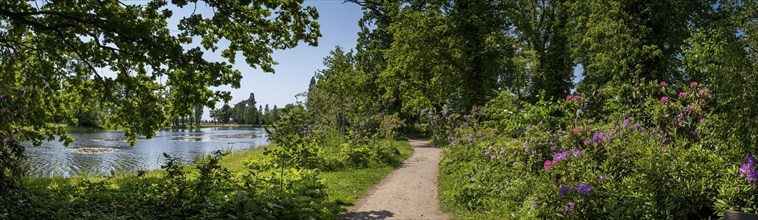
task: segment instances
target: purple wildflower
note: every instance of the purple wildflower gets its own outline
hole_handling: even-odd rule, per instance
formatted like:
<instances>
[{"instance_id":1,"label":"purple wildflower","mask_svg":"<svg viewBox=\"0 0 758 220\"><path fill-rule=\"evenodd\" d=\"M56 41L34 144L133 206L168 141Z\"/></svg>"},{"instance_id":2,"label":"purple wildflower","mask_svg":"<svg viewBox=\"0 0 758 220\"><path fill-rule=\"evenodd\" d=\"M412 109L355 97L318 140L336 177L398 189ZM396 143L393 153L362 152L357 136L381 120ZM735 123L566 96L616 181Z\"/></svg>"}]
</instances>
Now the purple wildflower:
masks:
<instances>
[{"instance_id":1,"label":"purple wildflower","mask_svg":"<svg viewBox=\"0 0 758 220\"><path fill-rule=\"evenodd\" d=\"M600 131L595 133L594 133L592 138L591 141L591 142L596 144L601 145L603 144L604 137L605 135L604 131Z\"/></svg>"},{"instance_id":2,"label":"purple wildflower","mask_svg":"<svg viewBox=\"0 0 758 220\"><path fill-rule=\"evenodd\" d=\"M758 163L758 160L752 156L751 155L747 155L745 158L745 162L750 163L754 165L757 163Z\"/></svg>"},{"instance_id":3,"label":"purple wildflower","mask_svg":"<svg viewBox=\"0 0 758 220\"><path fill-rule=\"evenodd\" d=\"M624 128L628 126L629 122L627 119L624 119L622 123L622 124Z\"/></svg>"},{"instance_id":4,"label":"purple wildflower","mask_svg":"<svg viewBox=\"0 0 758 220\"><path fill-rule=\"evenodd\" d=\"M662 143L664 144L662 145L667 145L671 143L671 138L664 138Z\"/></svg>"},{"instance_id":5,"label":"purple wildflower","mask_svg":"<svg viewBox=\"0 0 758 220\"><path fill-rule=\"evenodd\" d=\"M494 149L493 148L493 146L491 145L487 148L490 150Z\"/></svg>"},{"instance_id":6,"label":"purple wildflower","mask_svg":"<svg viewBox=\"0 0 758 220\"><path fill-rule=\"evenodd\" d=\"M504 150L500 150L499 153L500 155L504 155L505 151L504 153Z\"/></svg>"},{"instance_id":7,"label":"purple wildflower","mask_svg":"<svg viewBox=\"0 0 758 220\"><path fill-rule=\"evenodd\" d=\"M592 192L594 190L592 186L588 184L582 183L577 183L574 188L574 190L578 192L581 195L587 195Z\"/></svg>"},{"instance_id":8,"label":"purple wildflower","mask_svg":"<svg viewBox=\"0 0 758 220\"><path fill-rule=\"evenodd\" d=\"M741 166L740 165L739 173L741 177L746 176L748 176L749 177L751 173L755 172L755 171L754 167L756 163L756 159L752 156L751 155L747 155L745 158L745 159Z\"/></svg>"},{"instance_id":9,"label":"purple wildflower","mask_svg":"<svg viewBox=\"0 0 758 220\"><path fill-rule=\"evenodd\" d=\"M638 129L642 127L639 125L639 123L636 124L630 127L630 129L635 130L640 130Z\"/></svg>"},{"instance_id":10,"label":"purple wildflower","mask_svg":"<svg viewBox=\"0 0 758 220\"><path fill-rule=\"evenodd\" d=\"M579 149L575 149L575 151L574 149L572 153L573 155L573 156L577 157L581 157L583 154L581 150Z\"/></svg>"},{"instance_id":11,"label":"purple wildflower","mask_svg":"<svg viewBox=\"0 0 758 220\"><path fill-rule=\"evenodd\" d=\"M490 157L491 160L495 160L497 157L493 155L491 156Z\"/></svg>"},{"instance_id":12,"label":"purple wildflower","mask_svg":"<svg viewBox=\"0 0 758 220\"><path fill-rule=\"evenodd\" d=\"M758 172L754 171L749 172L747 176L748 182L748 183L753 184L758 183Z\"/></svg>"},{"instance_id":13,"label":"purple wildflower","mask_svg":"<svg viewBox=\"0 0 758 220\"><path fill-rule=\"evenodd\" d=\"M739 170L739 173L741 177L743 176L747 177L748 183L752 184L754 183L758 183L758 172L755 171L755 165L758 161L752 156L751 155L747 155Z\"/></svg>"},{"instance_id":14,"label":"purple wildflower","mask_svg":"<svg viewBox=\"0 0 758 220\"><path fill-rule=\"evenodd\" d=\"M553 157L553 161L557 162L558 161L562 159L566 159L568 157L569 153L566 151L562 151L564 152L559 152L554 154Z\"/></svg>"},{"instance_id":15,"label":"purple wildflower","mask_svg":"<svg viewBox=\"0 0 758 220\"><path fill-rule=\"evenodd\" d=\"M565 186L561 186L560 190L559 191L559 195L562 197L568 194L571 190L570 188Z\"/></svg>"},{"instance_id":16,"label":"purple wildflower","mask_svg":"<svg viewBox=\"0 0 758 220\"><path fill-rule=\"evenodd\" d=\"M573 201L569 201L569 203L568 201L564 207L564 213L568 212L574 209L576 205L575 204Z\"/></svg>"},{"instance_id":17,"label":"purple wildflower","mask_svg":"<svg viewBox=\"0 0 758 220\"><path fill-rule=\"evenodd\" d=\"M6 99L6 95L0 95L0 101L4 101Z\"/></svg>"},{"instance_id":18,"label":"purple wildflower","mask_svg":"<svg viewBox=\"0 0 758 220\"><path fill-rule=\"evenodd\" d=\"M550 142L549 145L551 150L554 150L556 146L553 142Z\"/></svg>"},{"instance_id":19,"label":"purple wildflower","mask_svg":"<svg viewBox=\"0 0 758 220\"><path fill-rule=\"evenodd\" d=\"M536 200L537 199L532 199L531 202L532 207L535 208L537 207Z\"/></svg>"}]
</instances>

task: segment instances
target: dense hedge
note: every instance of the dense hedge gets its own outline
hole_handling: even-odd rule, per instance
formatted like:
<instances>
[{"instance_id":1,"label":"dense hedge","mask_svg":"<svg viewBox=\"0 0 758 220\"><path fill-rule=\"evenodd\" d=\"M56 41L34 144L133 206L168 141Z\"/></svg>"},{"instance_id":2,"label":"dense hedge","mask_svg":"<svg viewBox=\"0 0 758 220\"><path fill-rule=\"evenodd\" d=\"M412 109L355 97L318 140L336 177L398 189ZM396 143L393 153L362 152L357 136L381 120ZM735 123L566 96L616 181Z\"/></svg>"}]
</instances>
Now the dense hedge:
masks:
<instances>
[{"instance_id":1,"label":"dense hedge","mask_svg":"<svg viewBox=\"0 0 758 220\"><path fill-rule=\"evenodd\" d=\"M581 96L571 95L562 100L531 105L518 102L504 94L491 102L488 108L475 110L470 115L446 117L460 120L438 120L438 126L451 127L450 136L437 138L437 142L448 143L441 166L442 203L460 215L473 213L514 218L554 218L675 219L694 219L722 216L725 209L754 213L758 211L758 174L755 170L754 152L736 147L740 145L719 138L708 104L712 98L709 88L694 82L688 85L673 86L662 83L651 85L645 102L636 111L621 111L602 120L583 117L584 104Z\"/></svg>"}]
</instances>

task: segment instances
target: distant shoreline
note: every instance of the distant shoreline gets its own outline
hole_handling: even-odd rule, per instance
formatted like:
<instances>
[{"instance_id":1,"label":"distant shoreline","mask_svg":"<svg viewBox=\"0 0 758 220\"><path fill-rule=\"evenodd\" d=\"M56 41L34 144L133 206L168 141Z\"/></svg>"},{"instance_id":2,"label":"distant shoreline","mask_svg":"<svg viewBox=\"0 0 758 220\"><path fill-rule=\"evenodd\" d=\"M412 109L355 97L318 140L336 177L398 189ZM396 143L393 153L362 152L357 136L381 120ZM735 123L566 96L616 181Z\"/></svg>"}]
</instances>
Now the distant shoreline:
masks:
<instances>
[{"instance_id":1,"label":"distant shoreline","mask_svg":"<svg viewBox=\"0 0 758 220\"><path fill-rule=\"evenodd\" d=\"M95 133L100 132L119 131L123 131L122 129L104 128L89 127L67 126L66 129L67 133ZM199 128L212 128L225 127L234 128L243 127L262 128L262 125L244 124L236 124L230 123L226 124L218 123L219 124L211 123L201 123ZM194 128L185 127L181 128L175 128L168 126L165 127L160 130L189 130Z\"/></svg>"}]
</instances>

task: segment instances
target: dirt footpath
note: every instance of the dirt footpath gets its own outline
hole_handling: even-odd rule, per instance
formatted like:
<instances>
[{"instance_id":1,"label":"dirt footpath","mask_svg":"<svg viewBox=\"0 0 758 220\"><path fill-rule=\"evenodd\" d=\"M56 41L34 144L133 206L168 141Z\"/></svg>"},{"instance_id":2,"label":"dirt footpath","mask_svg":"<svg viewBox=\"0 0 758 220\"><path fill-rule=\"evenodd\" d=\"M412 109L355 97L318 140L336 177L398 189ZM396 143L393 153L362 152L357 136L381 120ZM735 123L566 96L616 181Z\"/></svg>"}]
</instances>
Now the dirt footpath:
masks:
<instances>
[{"instance_id":1,"label":"dirt footpath","mask_svg":"<svg viewBox=\"0 0 758 220\"><path fill-rule=\"evenodd\" d=\"M409 141L415 150L414 154L399 167L378 184L372 187L367 196L361 199L352 207L348 208L348 212L341 218L346 219L448 219L448 216L440 211L438 200L438 187L437 183L441 150L431 145L428 141L420 140Z\"/></svg>"}]
</instances>

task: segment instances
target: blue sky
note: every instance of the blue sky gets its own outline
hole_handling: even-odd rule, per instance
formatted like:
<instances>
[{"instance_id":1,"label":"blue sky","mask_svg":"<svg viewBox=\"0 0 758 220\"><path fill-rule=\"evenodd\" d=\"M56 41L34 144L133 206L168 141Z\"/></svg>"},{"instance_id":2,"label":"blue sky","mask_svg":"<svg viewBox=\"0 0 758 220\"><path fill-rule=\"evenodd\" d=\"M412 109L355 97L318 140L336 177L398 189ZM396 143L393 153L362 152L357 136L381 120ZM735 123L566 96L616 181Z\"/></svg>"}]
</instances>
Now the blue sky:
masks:
<instances>
[{"instance_id":1,"label":"blue sky","mask_svg":"<svg viewBox=\"0 0 758 220\"><path fill-rule=\"evenodd\" d=\"M312 47L305 44L301 44L295 48L286 50L275 51L272 56L279 64L274 67L276 73L266 73L259 69L254 69L245 63L243 57L238 55L234 67L243 73L240 89L233 89L229 87L219 87L218 90L231 91L233 98L230 105L248 98L251 92L255 94L256 101L261 105L269 104L271 109L275 105L282 107L289 103L295 103L295 95L306 90L315 71L323 68L323 58L338 45L344 48L354 48L357 41L358 21L362 16L361 6L351 3L345 3L341 0L321 0L315 1L311 0L304 3L310 6L315 6L320 14L318 19L322 36L318 41L318 47ZM220 59L220 53L216 53L214 58ZM221 107L224 103L218 103L217 108Z\"/></svg>"},{"instance_id":2,"label":"blue sky","mask_svg":"<svg viewBox=\"0 0 758 220\"><path fill-rule=\"evenodd\" d=\"M316 7L319 13L318 20L322 36L318 41L318 47L312 47L302 43L295 48L276 51L271 55L279 64L274 66L275 73L266 73L259 69L252 68L244 61L244 57L239 53L233 66L244 74L240 84L241 88L235 89L227 86L212 88L221 91L230 91L233 97L229 104L229 106L248 98L250 93L254 93L258 105L268 105L273 109L274 105L282 107L289 103L296 103L295 95L306 90L315 71L323 68L323 58L327 56L331 50L338 46L348 49L354 48L357 42L358 22L362 15L362 10L357 4L345 3L341 0L306 0L305 5ZM179 19L192 13L194 9L194 4L183 8L169 8L174 11L174 15L169 21L169 28L175 30ZM220 50L215 52L206 51L204 57L209 60L216 61L226 61L220 55ZM197 13L210 16L213 12L208 8L198 3ZM219 49L224 49L229 43L223 40L219 42ZM207 107L203 115L203 119L210 119ZM194 43L191 47L197 46L200 40L196 38ZM219 102L215 108L221 108L225 103ZM137 0L131 2L139 4L143 2Z\"/></svg>"}]
</instances>

